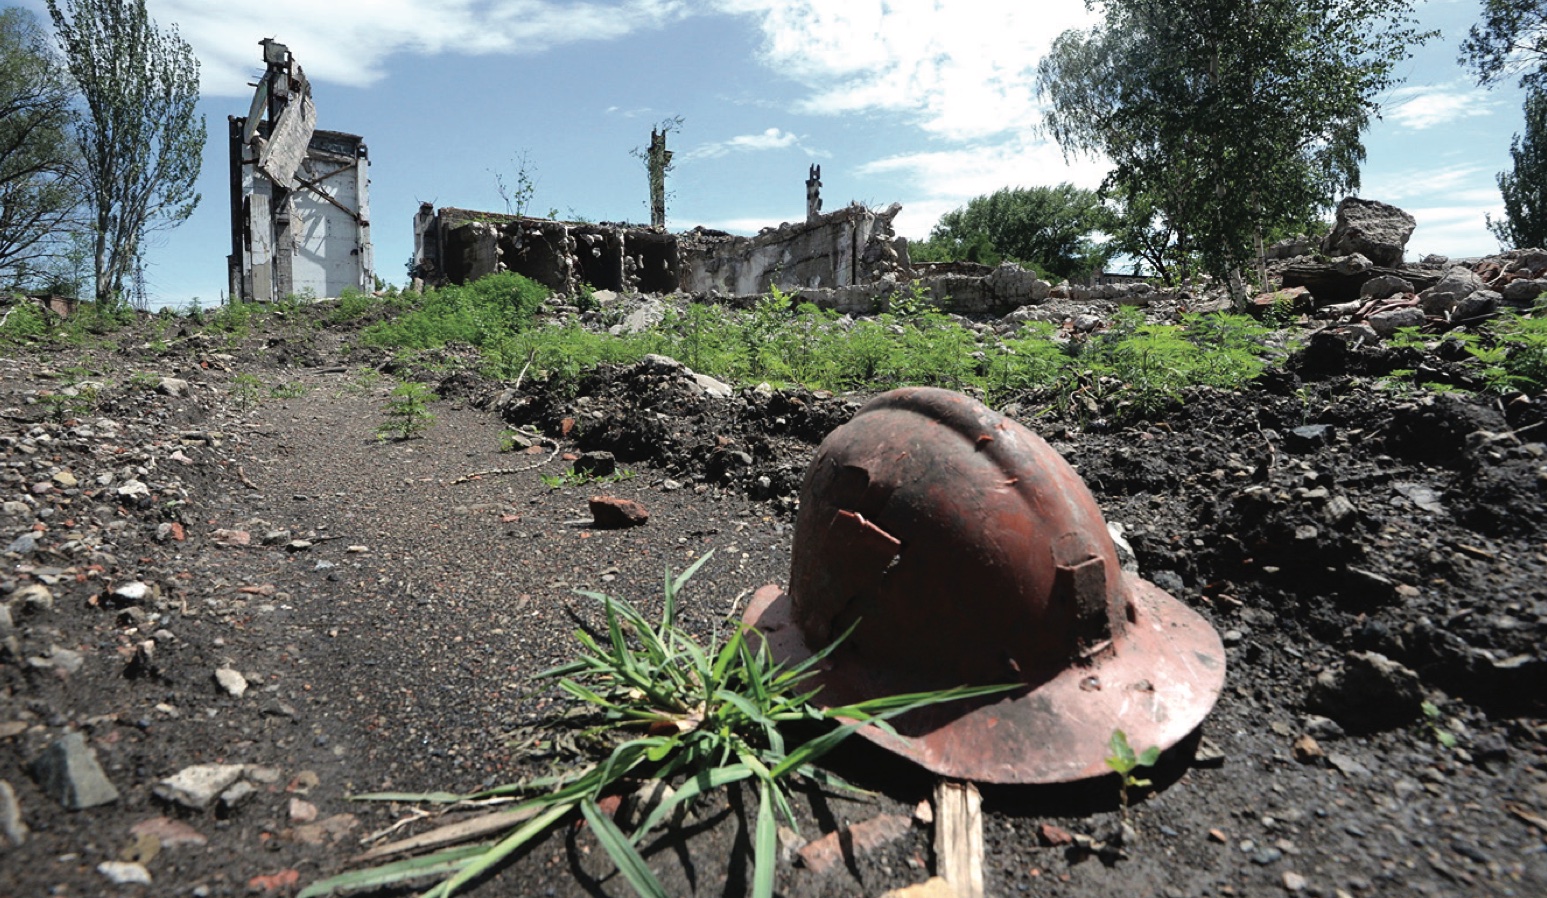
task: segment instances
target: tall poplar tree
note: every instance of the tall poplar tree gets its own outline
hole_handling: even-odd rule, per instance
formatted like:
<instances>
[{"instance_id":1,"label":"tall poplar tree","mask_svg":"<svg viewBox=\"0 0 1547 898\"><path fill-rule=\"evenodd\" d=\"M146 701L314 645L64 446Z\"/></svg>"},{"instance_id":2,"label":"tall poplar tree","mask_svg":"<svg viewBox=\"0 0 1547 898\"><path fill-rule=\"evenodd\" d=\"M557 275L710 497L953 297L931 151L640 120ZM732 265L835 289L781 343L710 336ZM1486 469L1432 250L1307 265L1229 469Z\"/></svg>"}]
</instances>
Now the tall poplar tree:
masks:
<instances>
[{"instance_id":1,"label":"tall poplar tree","mask_svg":"<svg viewBox=\"0 0 1547 898\"><path fill-rule=\"evenodd\" d=\"M1540 90L1532 89L1524 103L1525 131L1513 137L1510 149L1514 171L1501 173L1496 177L1506 209L1503 220L1486 219L1489 228L1505 249L1547 247L1547 96Z\"/></svg>"},{"instance_id":2,"label":"tall poplar tree","mask_svg":"<svg viewBox=\"0 0 1547 898\"><path fill-rule=\"evenodd\" d=\"M206 132L203 118L195 113L199 92L199 66L192 50L174 26L164 30L148 17L144 0L46 0L71 75L86 106L75 132L81 154L94 248L95 293L98 301L118 302L149 231L174 227L190 216L201 198L195 190Z\"/></svg>"},{"instance_id":3,"label":"tall poplar tree","mask_svg":"<svg viewBox=\"0 0 1547 898\"><path fill-rule=\"evenodd\" d=\"M79 204L76 157L68 137L71 124L73 94L67 78L51 54L38 19L26 10L15 7L0 10L0 286L32 286L65 241L73 212Z\"/></svg>"}]
</instances>

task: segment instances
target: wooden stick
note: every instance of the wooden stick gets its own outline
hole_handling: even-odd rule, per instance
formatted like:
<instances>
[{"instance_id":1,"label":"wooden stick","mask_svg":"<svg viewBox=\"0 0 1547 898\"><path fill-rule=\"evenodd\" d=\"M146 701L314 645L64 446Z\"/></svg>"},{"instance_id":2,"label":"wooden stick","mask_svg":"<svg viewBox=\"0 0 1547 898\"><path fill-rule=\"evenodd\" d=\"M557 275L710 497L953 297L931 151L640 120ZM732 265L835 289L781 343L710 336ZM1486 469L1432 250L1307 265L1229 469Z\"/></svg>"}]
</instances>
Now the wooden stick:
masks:
<instances>
[{"instance_id":1,"label":"wooden stick","mask_svg":"<svg viewBox=\"0 0 1547 898\"><path fill-rule=\"evenodd\" d=\"M515 811L497 811L458 821L409 838L381 845L351 859L350 863L362 863L397 855L468 840L492 833L506 830L536 815L541 808L533 807Z\"/></svg>"},{"instance_id":2,"label":"wooden stick","mask_svg":"<svg viewBox=\"0 0 1547 898\"><path fill-rule=\"evenodd\" d=\"M983 867L984 849L980 793L973 783L942 780L935 787L935 823L934 846L937 873L950 884L959 898L984 898L985 892Z\"/></svg>"}]
</instances>

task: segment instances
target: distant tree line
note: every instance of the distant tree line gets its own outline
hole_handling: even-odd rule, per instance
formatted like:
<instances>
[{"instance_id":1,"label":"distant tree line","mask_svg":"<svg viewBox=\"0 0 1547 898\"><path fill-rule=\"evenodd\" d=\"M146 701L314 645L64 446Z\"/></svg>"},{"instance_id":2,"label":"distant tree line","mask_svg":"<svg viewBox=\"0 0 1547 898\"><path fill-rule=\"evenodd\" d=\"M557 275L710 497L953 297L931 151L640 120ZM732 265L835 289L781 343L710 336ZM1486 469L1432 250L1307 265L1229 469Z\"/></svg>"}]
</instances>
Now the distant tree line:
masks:
<instances>
[{"instance_id":1,"label":"distant tree line","mask_svg":"<svg viewBox=\"0 0 1547 898\"><path fill-rule=\"evenodd\" d=\"M56 292L116 304L127 302L126 287L141 262L147 233L176 225L189 217L201 197L195 192L206 128L195 108L199 95L198 62L174 26L163 30L147 16L144 0L46 0L54 34L49 35L34 14L15 6L0 10L0 289Z\"/></svg>"}]
</instances>

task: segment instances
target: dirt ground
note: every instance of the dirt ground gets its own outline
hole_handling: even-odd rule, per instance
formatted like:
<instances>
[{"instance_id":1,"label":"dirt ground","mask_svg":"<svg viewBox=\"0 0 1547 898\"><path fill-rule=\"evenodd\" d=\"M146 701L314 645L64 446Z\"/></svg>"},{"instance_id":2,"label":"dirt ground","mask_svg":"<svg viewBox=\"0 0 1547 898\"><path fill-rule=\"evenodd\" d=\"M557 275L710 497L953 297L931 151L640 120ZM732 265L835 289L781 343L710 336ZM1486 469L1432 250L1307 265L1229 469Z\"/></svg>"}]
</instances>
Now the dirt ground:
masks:
<instances>
[{"instance_id":1,"label":"dirt ground","mask_svg":"<svg viewBox=\"0 0 1547 898\"><path fill-rule=\"evenodd\" d=\"M448 351L440 371L400 372L439 383L436 424L421 440L380 441L375 433L391 385L378 357L349 350L351 334L304 312L235 343L189 330L163 343L126 333L110 349L8 350L0 361L0 585L12 619L0 621L0 894L22 896L293 894L373 843L430 828L414 805L350 801L365 791L468 791L579 764L556 693L529 676L573 656L573 631L600 616L574 589L602 590L656 611L663 571L715 553L684 593L683 624L708 635L760 585L787 580L795 495L814 447L867 397L751 390L715 399L663 361L595 372L575 395L483 381ZM1239 393L1198 391L1177 407L1127 427L1037 416L1032 402L1004 407L1059 449L1086 480L1110 522L1121 522L1143 575L1201 612L1225 638L1227 686L1199 735L1167 756L1134 809L1123 857L1058 844L1066 833L1108 838L1119 821L1115 781L1061 788L984 788L987 894L1055 896L1346 895L1545 895L1547 883L1547 397L1397 394L1373 376L1409 361L1313 344ZM673 895L745 894L753 795L730 790L646 845L646 858ZM914 819L877 844L847 829L840 861L822 873L787 857L778 873L780 895L875 895L927 879L933 867L930 827ZM875 794L864 798L800 789L800 844L857 823L913 817L933 778L856 739L829 766ZM565 824L474 889L473 895L631 895L584 824ZM117 799L66 811L33 762L72 732L83 733ZM565 453L608 450L635 476L615 483L552 487L541 480L569 466L544 443L533 453L500 453L502 429L533 424ZM240 765L207 804L171 794L163 781L194 765ZM594 529L586 498L599 492L640 501L651 513L645 527ZM463 481L479 470L527 468Z\"/></svg>"}]
</instances>

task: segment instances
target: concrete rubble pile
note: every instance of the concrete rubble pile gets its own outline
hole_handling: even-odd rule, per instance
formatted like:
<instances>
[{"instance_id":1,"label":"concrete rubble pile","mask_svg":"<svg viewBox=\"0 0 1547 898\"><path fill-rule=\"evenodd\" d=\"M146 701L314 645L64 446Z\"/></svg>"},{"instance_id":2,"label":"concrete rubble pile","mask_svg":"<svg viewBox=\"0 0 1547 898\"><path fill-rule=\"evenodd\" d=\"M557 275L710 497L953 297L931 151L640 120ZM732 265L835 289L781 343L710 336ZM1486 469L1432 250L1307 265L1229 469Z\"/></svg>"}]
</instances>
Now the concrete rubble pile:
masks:
<instances>
[{"instance_id":1,"label":"concrete rubble pile","mask_svg":"<svg viewBox=\"0 0 1547 898\"><path fill-rule=\"evenodd\" d=\"M1293 259L1282 269L1283 290L1258 296L1255 302L1259 311L1279 302L1310 306L1314 317L1334 321L1328 332L1348 342L1373 343L1393 336L1400 328L1462 325L1484 320L1502 307L1530 309L1547 289L1547 250L1519 249L1478 260L1453 261L1444 256L1428 255L1417 263L1404 263L1403 253L1416 221L1401 209L1377 201L1348 198L1339 205L1335 227L1320 244L1323 253L1337 253L1320 262L1303 255Z\"/></svg>"}]
</instances>

